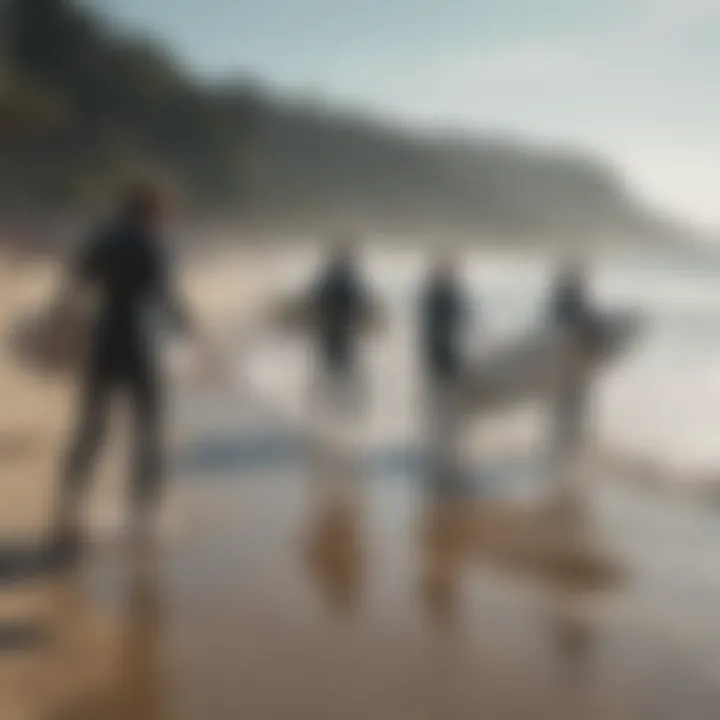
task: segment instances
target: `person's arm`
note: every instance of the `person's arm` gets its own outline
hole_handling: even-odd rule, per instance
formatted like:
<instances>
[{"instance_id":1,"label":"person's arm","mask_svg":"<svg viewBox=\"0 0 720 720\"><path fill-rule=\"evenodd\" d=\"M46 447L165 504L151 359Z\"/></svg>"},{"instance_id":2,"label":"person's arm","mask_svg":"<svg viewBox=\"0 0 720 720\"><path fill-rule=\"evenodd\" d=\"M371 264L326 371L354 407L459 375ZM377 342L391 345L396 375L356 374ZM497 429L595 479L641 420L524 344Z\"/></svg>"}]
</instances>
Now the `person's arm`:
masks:
<instances>
[{"instance_id":1,"label":"person's arm","mask_svg":"<svg viewBox=\"0 0 720 720\"><path fill-rule=\"evenodd\" d=\"M174 268L169 258L162 256L160 260L161 264L159 281L160 285L159 289L160 301L162 309L170 321L175 331L184 335L195 335L197 331L196 323L186 303L178 291Z\"/></svg>"},{"instance_id":2,"label":"person's arm","mask_svg":"<svg viewBox=\"0 0 720 720\"><path fill-rule=\"evenodd\" d=\"M65 262L63 267L59 285L52 307L59 312L64 311L74 303L80 293L93 284L101 273L103 265L106 261L105 245L100 235L92 235L84 240Z\"/></svg>"},{"instance_id":3,"label":"person's arm","mask_svg":"<svg viewBox=\"0 0 720 720\"><path fill-rule=\"evenodd\" d=\"M164 254L160 254L160 269L158 286L160 309L172 326L172 330L190 340L195 349L195 361L198 374L207 378L219 378L225 371L225 366L222 354L222 348L213 337L205 332L198 322L178 288L175 271L171 259Z\"/></svg>"}]
</instances>

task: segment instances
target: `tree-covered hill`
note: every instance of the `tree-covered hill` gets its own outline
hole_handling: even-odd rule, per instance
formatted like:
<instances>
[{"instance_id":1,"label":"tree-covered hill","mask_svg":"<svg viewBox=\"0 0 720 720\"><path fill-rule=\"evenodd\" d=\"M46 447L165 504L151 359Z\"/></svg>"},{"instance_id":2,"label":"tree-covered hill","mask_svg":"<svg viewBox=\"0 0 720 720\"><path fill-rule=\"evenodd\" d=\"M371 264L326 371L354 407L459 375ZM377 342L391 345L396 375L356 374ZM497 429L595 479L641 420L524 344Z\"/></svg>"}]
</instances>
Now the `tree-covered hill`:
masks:
<instances>
[{"instance_id":1,"label":"tree-covered hill","mask_svg":"<svg viewBox=\"0 0 720 720\"><path fill-rule=\"evenodd\" d=\"M579 154L538 150L488 139L430 137L362 118L279 100L242 83L202 84L151 39L123 36L69 0L7 0L2 20L2 52L0 62L0 207L24 206L81 207L102 201L124 182L148 172L171 178L198 210L228 216L291 223L327 219L382 227L443 229L493 233L502 236L604 234L645 237L670 231L630 197L617 176L607 167Z\"/></svg>"}]
</instances>

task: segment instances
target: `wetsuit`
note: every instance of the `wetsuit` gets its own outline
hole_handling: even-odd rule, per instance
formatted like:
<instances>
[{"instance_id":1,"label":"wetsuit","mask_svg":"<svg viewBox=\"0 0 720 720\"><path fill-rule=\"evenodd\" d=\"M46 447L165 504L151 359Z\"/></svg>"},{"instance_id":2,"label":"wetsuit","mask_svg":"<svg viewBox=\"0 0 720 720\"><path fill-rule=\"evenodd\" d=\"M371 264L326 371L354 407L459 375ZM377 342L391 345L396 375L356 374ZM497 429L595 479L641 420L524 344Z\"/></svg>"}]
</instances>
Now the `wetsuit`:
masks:
<instances>
[{"instance_id":1,"label":"wetsuit","mask_svg":"<svg viewBox=\"0 0 720 720\"><path fill-rule=\"evenodd\" d=\"M588 380L583 363L577 364L575 360L577 352L582 354L593 349L601 339L597 317L587 301L582 285L570 279L561 284L556 292L551 312L553 321L568 334L572 341L568 363L564 370L556 407L556 451L559 457L564 457L580 445L587 414L588 392Z\"/></svg>"},{"instance_id":2,"label":"wetsuit","mask_svg":"<svg viewBox=\"0 0 720 720\"><path fill-rule=\"evenodd\" d=\"M554 321L563 328L579 333L581 339L593 340L597 329L595 316L587 301L582 287L574 282L564 282L557 290L553 301L552 314Z\"/></svg>"},{"instance_id":3,"label":"wetsuit","mask_svg":"<svg viewBox=\"0 0 720 720\"><path fill-rule=\"evenodd\" d=\"M468 318L468 309L462 291L451 278L434 278L426 289L421 308L421 351L424 361L427 384L427 451L427 466L432 482L444 490L463 487L465 478L457 445L461 426L460 397L462 372L465 365L463 347Z\"/></svg>"},{"instance_id":4,"label":"wetsuit","mask_svg":"<svg viewBox=\"0 0 720 720\"><path fill-rule=\"evenodd\" d=\"M98 305L91 332L88 355L83 372L79 424L64 468L64 491L73 495L82 494L87 484L92 464L104 437L111 397L118 391L129 400L133 414L134 448L133 499L137 502L155 501L159 493L161 477L161 373L149 321L154 307L166 309L181 330L189 328L189 319L172 292L168 262L162 243L149 232L127 219L118 219L92 237L82 249L71 270L74 284L96 292Z\"/></svg>"},{"instance_id":5,"label":"wetsuit","mask_svg":"<svg viewBox=\"0 0 720 720\"><path fill-rule=\"evenodd\" d=\"M435 280L430 284L423 302L422 317L423 352L425 359L426 371L430 379L442 381L458 379L463 365L463 337L468 314L465 300L459 288L451 281Z\"/></svg>"},{"instance_id":6,"label":"wetsuit","mask_svg":"<svg viewBox=\"0 0 720 720\"><path fill-rule=\"evenodd\" d=\"M320 283L318 289L319 321L319 336L320 352L326 366L330 371L343 373L352 371L355 365L357 350L357 342L364 309L364 294L359 280L351 265L339 262L331 267Z\"/></svg>"}]
</instances>

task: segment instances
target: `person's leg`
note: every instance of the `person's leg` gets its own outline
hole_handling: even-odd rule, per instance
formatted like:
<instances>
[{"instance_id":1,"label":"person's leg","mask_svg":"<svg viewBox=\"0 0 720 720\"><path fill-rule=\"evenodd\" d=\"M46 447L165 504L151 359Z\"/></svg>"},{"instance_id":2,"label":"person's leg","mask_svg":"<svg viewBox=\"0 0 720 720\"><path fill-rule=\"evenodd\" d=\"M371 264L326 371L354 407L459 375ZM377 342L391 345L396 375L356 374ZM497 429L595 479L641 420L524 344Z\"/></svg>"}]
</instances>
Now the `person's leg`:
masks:
<instances>
[{"instance_id":1,"label":"person's leg","mask_svg":"<svg viewBox=\"0 0 720 720\"><path fill-rule=\"evenodd\" d=\"M310 411L314 413L322 413L326 412L330 403L332 379L331 375L332 359L326 343L322 338L317 340L313 352L311 374L309 379L308 398Z\"/></svg>"},{"instance_id":2,"label":"person's leg","mask_svg":"<svg viewBox=\"0 0 720 720\"><path fill-rule=\"evenodd\" d=\"M437 488L445 484L444 461L445 439L445 433L447 429L444 422L445 418L445 388L442 379L430 371L425 380L425 425L426 469L432 485Z\"/></svg>"},{"instance_id":3,"label":"person's leg","mask_svg":"<svg viewBox=\"0 0 720 720\"><path fill-rule=\"evenodd\" d=\"M318 362L316 370L316 384L314 390L314 410L324 414L329 414L336 418L346 418L352 411L354 402L353 391L353 360L345 344L336 338L326 339L318 354Z\"/></svg>"},{"instance_id":4,"label":"person's leg","mask_svg":"<svg viewBox=\"0 0 720 720\"><path fill-rule=\"evenodd\" d=\"M357 421L363 406L364 395L363 379L357 356L348 353L337 361L333 367L334 384L335 390L334 408L341 419L347 421Z\"/></svg>"},{"instance_id":5,"label":"person's leg","mask_svg":"<svg viewBox=\"0 0 720 720\"><path fill-rule=\"evenodd\" d=\"M347 373L349 411L353 419L358 419L365 411L370 403L370 399L368 395L370 390L366 367L364 366L362 357L355 347L348 362Z\"/></svg>"},{"instance_id":6,"label":"person's leg","mask_svg":"<svg viewBox=\"0 0 720 720\"><path fill-rule=\"evenodd\" d=\"M458 491L462 489L464 484L463 470L460 458L460 436L461 432L459 408L459 379L454 372L448 376L442 378L436 390L438 394L435 411L436 415L437 450L440 474L448 491Z\"/></svg>"},{"instance_id":7,"label":"person's leg","mask_svg":"<svg viewBox=\"0 0 720 720\"><path fill-rule=\"evenodd\" d=\"M83 381L78 422L63 466L59 499L53 523L53 543L59 552L65 550L74 552L79 545L80 537L80 516L82 501L85 496L96 456L105 435L112 383L111 374L97 361L92 363Z\"/></svg>"},{"instance_id":8,"label":"person's leg","mask_svg":"<svg viewBox=\"0 0 720 720\"><path fill-rule=\"evenodd\" d=\"M466 483L465 470L461 457L461 438L463 430L460 411L460 372L458 369L447 382L446 393L446 412L445 416L446 428L446 456L446 462L450 479L457 489L462 489Z\"/></svg>"},{"instance_id":9,"label":"person's leg","mask_svg":"<svg viewBox=\"0 0 720 720\"><path fill-rule=\"evenodd\" d=\"M585 443L585 433L588 409L588 378L585 372L584 357L585 347L582 342L576 342L570 349L571 354L567 366L567 370L560 385L555 410L555 432L551 470L555 476L554 483L554 493L559 505L574 512L581 511L583 504L583 494L581 486L582 472L582 456Z\"/></svg>"},{"instance_id":10,"label":"person's leg","mask_svg":"<svg viewBox=\"0 0 720 720\"><path fill-rule=\"evenodd\" d=\"M160 371L150 363L144 363L130 374L128 381L129 394L133 419L133 473L131 489L131 504L133 531L141 542L149 539L154 526L162 488L162 395Z\"/></svg>"}]
</instances>

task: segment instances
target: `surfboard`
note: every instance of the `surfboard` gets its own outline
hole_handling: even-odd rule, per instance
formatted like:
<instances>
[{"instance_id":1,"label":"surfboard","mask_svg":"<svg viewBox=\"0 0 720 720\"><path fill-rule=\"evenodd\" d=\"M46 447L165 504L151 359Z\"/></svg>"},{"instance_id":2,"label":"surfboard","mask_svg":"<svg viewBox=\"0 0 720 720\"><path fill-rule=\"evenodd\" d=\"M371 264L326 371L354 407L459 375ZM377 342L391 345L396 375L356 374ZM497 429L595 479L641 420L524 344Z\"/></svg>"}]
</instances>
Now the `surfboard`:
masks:
<instances>
[{"instance_id":1,"label":"surfboard","mask_svg":"<svg viewBox=\"0 0 720 720\"><path fill-rule=\"evenodd\" d=\"M555 397L562 383L570 380L569 374L582 373L586 379L591 379L627 351L631 343L639 334L642 325L640 316L628 312L617 311L599 314L593 329L593 341L580 348L574 345L566 332L557 327L543 326L532 329L474 359L461 382L461 394L464 411L470 415L505 409L525 402L550 400Z\"/></svg>"},{"instance_id":2,"label":"surfboard","mask_svg":"<svg viewBox=\"0 0 720 720\"><path fill-rule=\"evenodd\" d=\"M309 333L318 327L321 319L319 305L309 293L295 296L289 296L276 299L266 310L266 322L268 326L282 332L297 333ZM374 333L383 330L387 323L387 310L378 300L371 300L364 305L361 320L361 330L366 333Z\"/></svg>"},{"instance_id":3,"label":"surfboard","mask_svg":"<svg viewBox=\"0 0 720 720\"><path fill-rule=\"evenodd\" d=\"M43 374L67 374L77 371L85 355L88 337L89 319L87 309L78 304L61 308L46 308L22 315L9 329L6 345L12 357L24 367Z\"/></svg>"},{"instance_id":4,"label":"surfboard","mask_svg":"<svg viewBox=\"0 0 720 720\"><path fill-rule=\"evenodd\" d=\"M24 313L11 324L5 338L5 347L12 360L29 371L40 375L62 377L71 376L80 371L85 360L93 315L89 307L79 303L58 308L45 306L34 312ZM185 382L201 380L203 364L198 349L191 343L179 341L170 333L163 331L162 323L157 322L157 331L151 334L156 337L164 370L171 379Z\"/></svg>"}]
</instances>

